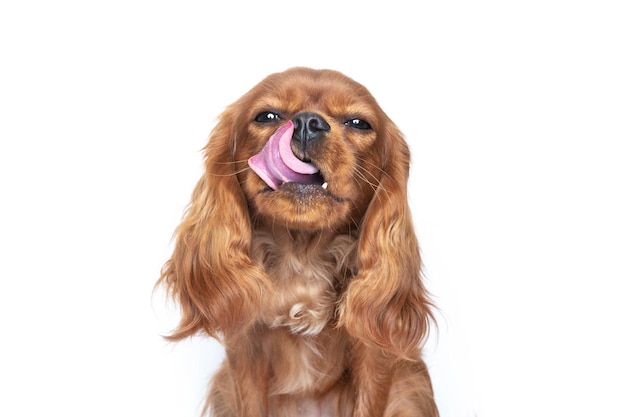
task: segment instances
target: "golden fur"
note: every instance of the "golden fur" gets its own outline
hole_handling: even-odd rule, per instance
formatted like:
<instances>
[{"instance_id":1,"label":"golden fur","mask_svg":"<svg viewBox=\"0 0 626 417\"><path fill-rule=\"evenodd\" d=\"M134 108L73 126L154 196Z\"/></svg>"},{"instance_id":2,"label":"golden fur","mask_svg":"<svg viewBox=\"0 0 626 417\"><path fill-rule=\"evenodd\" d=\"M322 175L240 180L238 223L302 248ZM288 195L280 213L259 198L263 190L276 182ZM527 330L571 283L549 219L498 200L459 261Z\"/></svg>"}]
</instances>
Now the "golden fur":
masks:
<instances>
[{"instance_id":1,"label":"golden fur","mask_svg":"<svg viewBox=\"0 0 626 417\"><path fill-rule=\"evenodd\" d=\"M200 332L222 340L227 360L213 378L205 410L218 417L347 417L438 416L428 373L419 353L432 319L431 305L420 275L420 256L407 201L407 185L410 155L402 134L363 86L336 71L295 68L269 76L224 111L205 148L205 173L196 186L187 212L177 231L174 253L163 268L159 283L165 285L181 308L181 325L167 338L176 341ZM247 159L261 150L277 127L301 112L314 112L331 126L322 138L311 145L306 156L318 167L328 187L303 190L294 185L272 190L247 166ZM271 111L277 120L258 122L257 115ZM353 120L367 121L370 128L354 128ZM294 152L304 159L304 151L293 146Z\"/></svg>"}]
</instances>

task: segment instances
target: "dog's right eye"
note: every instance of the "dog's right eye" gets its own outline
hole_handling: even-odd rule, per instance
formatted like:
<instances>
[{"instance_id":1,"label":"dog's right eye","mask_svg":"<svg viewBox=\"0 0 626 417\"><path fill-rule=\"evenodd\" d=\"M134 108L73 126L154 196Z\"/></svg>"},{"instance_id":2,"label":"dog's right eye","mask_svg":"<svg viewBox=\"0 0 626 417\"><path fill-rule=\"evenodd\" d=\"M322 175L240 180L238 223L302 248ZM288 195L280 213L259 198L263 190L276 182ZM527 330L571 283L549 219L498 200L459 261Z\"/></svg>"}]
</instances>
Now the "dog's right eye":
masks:
<instances>
[{"instance_id":1,"label":"dog's right eye","mask_svg":"<svg viewBox=\"0 0 626 417\"><path fill-rule=\"evenodd\" d=\"M268 123L275 122L281 119L280 115L274 112L270 111L260 112L255 118L255 121L261 123Z\"/></svg>"}]
</instances>

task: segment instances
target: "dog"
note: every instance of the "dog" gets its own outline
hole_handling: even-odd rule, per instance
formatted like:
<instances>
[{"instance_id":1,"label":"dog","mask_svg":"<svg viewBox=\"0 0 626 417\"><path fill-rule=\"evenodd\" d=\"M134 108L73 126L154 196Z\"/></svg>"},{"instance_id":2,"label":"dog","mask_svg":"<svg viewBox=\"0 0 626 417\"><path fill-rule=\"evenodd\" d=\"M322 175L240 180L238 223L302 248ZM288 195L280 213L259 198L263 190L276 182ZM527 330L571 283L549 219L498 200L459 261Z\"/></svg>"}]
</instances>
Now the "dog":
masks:
<instances>
[{"instance_id":1,"label":"dog","mask_svg":"<svg viewBox=\"0 0 626 417\"><path fill-rule=\"evenodd\" d=\"M200 333L220 340L225 350L226 360L212 379L204 412L216 417L363 417L438 416L428 369L421 357L422 345L434 323L434 306L422 280L420 254L407 199L410 152L403 135L364 86L336 71L298 67L268 76L222 112L204 150L204 172L192 194L191 202L176 232L172 257L164 265L157 285L164 285L181 310L180 324L166 338L173 342Z\"/></svg>"}]
</instances>

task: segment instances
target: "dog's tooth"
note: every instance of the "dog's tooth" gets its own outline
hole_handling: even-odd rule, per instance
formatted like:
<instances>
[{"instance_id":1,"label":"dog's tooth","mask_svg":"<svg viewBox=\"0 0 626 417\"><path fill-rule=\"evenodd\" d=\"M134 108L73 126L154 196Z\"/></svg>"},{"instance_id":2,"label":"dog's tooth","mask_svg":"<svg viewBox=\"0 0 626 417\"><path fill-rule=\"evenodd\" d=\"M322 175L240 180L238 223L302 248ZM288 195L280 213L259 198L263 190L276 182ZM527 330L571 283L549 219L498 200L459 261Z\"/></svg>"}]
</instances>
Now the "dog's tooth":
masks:
<instances>
[{"instance_id":1,"label":"dog's tooth","mask_svg":"<svg viewBox=\"0 0 626 417\"><path fill-rule=\"evenodd\" d=\"M327 189L328 185L327 181L326 183L325 181L322 185L323 190L324 189Z\"/></svg>"}]
</instances>

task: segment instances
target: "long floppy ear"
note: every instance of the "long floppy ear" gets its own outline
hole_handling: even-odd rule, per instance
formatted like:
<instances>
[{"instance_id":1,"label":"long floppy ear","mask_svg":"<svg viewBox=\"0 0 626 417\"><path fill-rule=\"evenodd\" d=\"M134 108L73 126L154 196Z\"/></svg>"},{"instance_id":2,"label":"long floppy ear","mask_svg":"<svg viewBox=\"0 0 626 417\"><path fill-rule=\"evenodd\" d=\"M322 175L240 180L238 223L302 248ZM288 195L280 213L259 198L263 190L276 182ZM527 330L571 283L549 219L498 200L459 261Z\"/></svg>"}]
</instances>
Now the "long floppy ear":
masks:
<instances>
[{"instance_id":1,"label":"long floppy ear","mask_svg":"<svg viewBox=\"0 0 626 417\"><path fill-rule=\"evenodd\" d=\"M397 127L390 123L386 130L383 163L383 177L362 221L356 256L357 274L349 284L340 307L340 322L350 334L367 344L373 344L398 356L408 358L412 357L429 330L429 324L433 319L430 300L422 282L420 254L408 205L407 188L410 160L409 149Z\"/></svg>"},{"instance_id":2,"label":"long floppy ear","mask_svg":"<svg viewBox=\"0 0 626 417\"><path fill-rule=\"evenodd\" d=\"M232 107L226 110L210 136L205 152L205 172L195 187L189 207L183 220L176 231L176 243L172 258L164 264L158 284L164 284L181 309L181 320L179 326L167 339L178 340L202 331L213 337L242 329L251 324L260 306L260 298L267 279L260 266L250 258L251 228L247 205L236 174L234 155L236 129Z\"/></svg>"}]
</instances>

